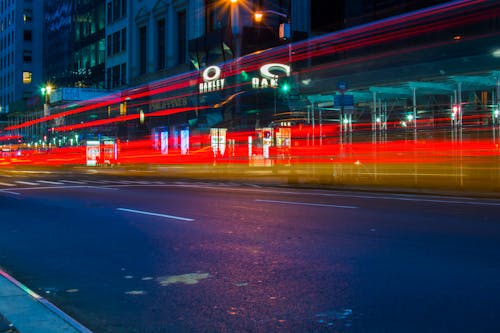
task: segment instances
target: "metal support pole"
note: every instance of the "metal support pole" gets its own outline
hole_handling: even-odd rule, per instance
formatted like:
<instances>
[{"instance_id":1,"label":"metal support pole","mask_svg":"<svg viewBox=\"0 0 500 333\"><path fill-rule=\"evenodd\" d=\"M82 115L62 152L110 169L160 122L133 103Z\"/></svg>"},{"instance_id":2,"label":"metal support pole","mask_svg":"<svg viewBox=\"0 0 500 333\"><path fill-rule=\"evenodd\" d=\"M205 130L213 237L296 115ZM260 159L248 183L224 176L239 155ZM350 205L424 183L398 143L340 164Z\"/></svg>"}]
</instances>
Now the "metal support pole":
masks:
<instances>
[{"instance_id":1,"label":"metal support pole","mask_svg":"<svg viewBox=\"0 0 500 333\"><path fill-rule=\"evenodd\" d=\"M413 126L414 130L414 139L416 142L417 138L417 112L416 89L414 86L412 89L412 94L413 100L412 105L413 103L413 122L414 122Z\"/></svg>"},{"instance_id":2,"label":"metal support pole","mask_svg":"<svg viewBox=\"0 0 500 333\"><path fill-rule=\"evenodd\" d=\"M235 85L235 92L236 94L234 102L235 102L235 114L241 118L241 124L246 127L246 120L243 114L240 109L240 94L238 93L240 88L240 66L241 48L241 44L240 23L241 25L239 6L237 3L231 3L231 25L233 37L234 48L235 52L233 61L235 62L235 76L236 80Z\"/></svg>"},{"instance_id":3,"label":"metal support pole","mask_svg":"<svg viewBox=\"0 0 500 333\"><path fill-rule=\"evenodd\" d=\"M323 129L322 128L322 108L318 107L319 115L319 119L320 135L320 146L322 146Z\"/></svg>"},{"instance_id":4,"label":"metal support pole","mask_svg":"<svg viewBox=\"0 0 500 333\"><path fill-rule=\"evenodd\" d=\"M312 142L313 148L315 145L315 112L314 103L311 103L312 122Z\"/></svg>"},{"instance_id":5,"label":"metal support pole","mask_svg":"<svg viewBox=\"0 0 500 333\"><path fill-rule=\"evenodd\" d=\"M377 101L376 92L373 92L373 96L372 113L372 143L375 143L377 140L377 128L376 121L377 105Z\"/></svg>"}]
</instances>

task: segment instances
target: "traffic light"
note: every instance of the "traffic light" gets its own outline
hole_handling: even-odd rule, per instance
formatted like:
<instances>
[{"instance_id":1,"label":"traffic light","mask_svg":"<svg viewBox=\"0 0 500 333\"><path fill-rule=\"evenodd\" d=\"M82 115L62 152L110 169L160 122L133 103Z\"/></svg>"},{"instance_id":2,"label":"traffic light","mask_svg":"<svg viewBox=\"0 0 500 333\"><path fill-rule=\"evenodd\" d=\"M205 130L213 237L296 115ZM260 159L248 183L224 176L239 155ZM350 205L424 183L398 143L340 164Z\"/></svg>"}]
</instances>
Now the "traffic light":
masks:
<instances>
[{"instance_id":1,"label":"traffic light","mask_svg":"<svg viewBox=\"0 0 500 333\"><path fill-rule=\"evenodd\" d=\"M286 83L284 83L281 87L281 91L286 94L287 93L289 92L290 88L290 86L288 82Z\"/></svg>"},{"instance_id":2,"label":"traffic light","mask_svg":"<svg viewBox=\"0 0 500 333\"><path fill-rule=\"evenodd\" d=\"M249 78L249 76L247 72L243 70L242 70L240 74L241 76L241 78L243 81L247 81Z\"/></svg>"}]
</instances>

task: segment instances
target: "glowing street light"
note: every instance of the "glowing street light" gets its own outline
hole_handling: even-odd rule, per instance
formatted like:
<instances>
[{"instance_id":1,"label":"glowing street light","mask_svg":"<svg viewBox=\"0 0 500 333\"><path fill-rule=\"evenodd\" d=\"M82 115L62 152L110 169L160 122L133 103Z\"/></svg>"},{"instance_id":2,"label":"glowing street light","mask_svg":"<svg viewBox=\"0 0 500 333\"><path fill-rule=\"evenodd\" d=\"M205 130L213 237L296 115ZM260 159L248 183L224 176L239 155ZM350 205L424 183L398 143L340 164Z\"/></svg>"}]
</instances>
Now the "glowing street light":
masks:
<instances>
[{"instance_id":1,"label":"glowing street light","mask_svg":"<svg viewBox=\"0 0 500 333\"><path fill-rule=\"evenodd\" d=\"M50 111L49 107L50 103L50 95L53 89L51 85L49 84L45 85L47 86L41 87L41 92L44 97L44 116L46 116L50 115Z\"/></svg>"},{"instance_id":2,"label":"glowing street light","mask_svg":"<svg viewBox=\"0 0 500 333\"><path fill-rule=\"evenodd\" d=\"M52 87L51 85L47 85L43 87L41 87L41 91L42 95L46 96L50 96L50 95L52 91Z\"/></svg>"},{"instance_id":3,"label":"glowing street light","mask_svg":"<svg viewBox=\"0 0 500 333\"><path fill-rule=\"evenodd\" d=\"M291 37L291 28L290 30L291 22L291 16L284 13L272 10L260 10L262 11L258 11L254 12L254 18L255 22L260 23L261 23L263 19L265 14L270 14L279 16L287 20L287 26L285 26L285 24L280 25L280 38L286 39L290 39Z\"/></svg>"}]
</instances>

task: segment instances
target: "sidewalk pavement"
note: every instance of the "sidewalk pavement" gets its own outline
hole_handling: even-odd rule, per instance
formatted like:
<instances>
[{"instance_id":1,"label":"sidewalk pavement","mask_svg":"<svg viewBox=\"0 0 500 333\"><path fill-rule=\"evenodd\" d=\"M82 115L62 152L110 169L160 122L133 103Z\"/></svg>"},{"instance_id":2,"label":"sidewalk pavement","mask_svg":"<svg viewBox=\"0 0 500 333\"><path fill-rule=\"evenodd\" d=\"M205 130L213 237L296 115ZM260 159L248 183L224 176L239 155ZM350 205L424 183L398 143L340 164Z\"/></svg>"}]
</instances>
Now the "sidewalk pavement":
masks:
<instances>
[{"instance_id":1,"label":"sidewalk pavement","mask_svg":"<svg viewBox=\"0 0 500 333\"><path fill-rule=\"evenodd\" d=\"M91 331L66 314L54 305L44 298L38 295L16 280L0 268L0 332L37 333L91 333Z\"/></svg>"}]
</instances>

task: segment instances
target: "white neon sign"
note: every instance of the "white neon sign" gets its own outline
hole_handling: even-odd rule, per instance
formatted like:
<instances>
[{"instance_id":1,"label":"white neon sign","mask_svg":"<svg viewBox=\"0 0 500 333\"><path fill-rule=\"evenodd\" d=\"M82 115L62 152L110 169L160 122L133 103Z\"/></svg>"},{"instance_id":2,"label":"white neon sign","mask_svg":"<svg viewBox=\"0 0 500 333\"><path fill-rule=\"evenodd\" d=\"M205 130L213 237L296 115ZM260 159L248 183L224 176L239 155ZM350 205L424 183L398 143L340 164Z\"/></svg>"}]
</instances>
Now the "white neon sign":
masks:
<instances>
[{"instance_id":1,"label":"white neon sign","mask_svg":"<svg viewBox=\"0 0 500 333\"><path fill-rule=\"evenodd\" d=\"M258 89L267 88L277 88L279 84L278 83L279 78L284 75L289 77L291 72L290 66L288 65L277 63L269 63L260 67L260 77L256 77L252 78L252 88ZM214 65L206 68L202 73L203 82L199 83L199 93L204 93L223 90L225 85L225 79L221 77L221 68Z\"/></svg>"},{"instance_id":2,"label":"white neon sign","mask_svg":"<svg viewBox=\"0 0 500 333\"><path fill-rule=\"evenodd\" d=\"M287 77L290 76L290 66L284 64L276 63L265 64L265 65L261 66L260 71L262 78L256 77L252 78L252 87L257 89L270 87L273 88L278 88L278 80L280 76L278 74L272 73L277 71L285 74Z\"/></svg>"},{"instance_id":3,"label":"white neon sign","mask_svg":"<svg viewBox=\"0 0 500 333\"><path fill-rule=\"evenodd\" d=\"M203 93L221 90L224 89L225 79L220 79L221 71L220 67L216 66L209 66L202 72L203 82L199 84L199 93Z\"/></svg>"}]
</instances>

